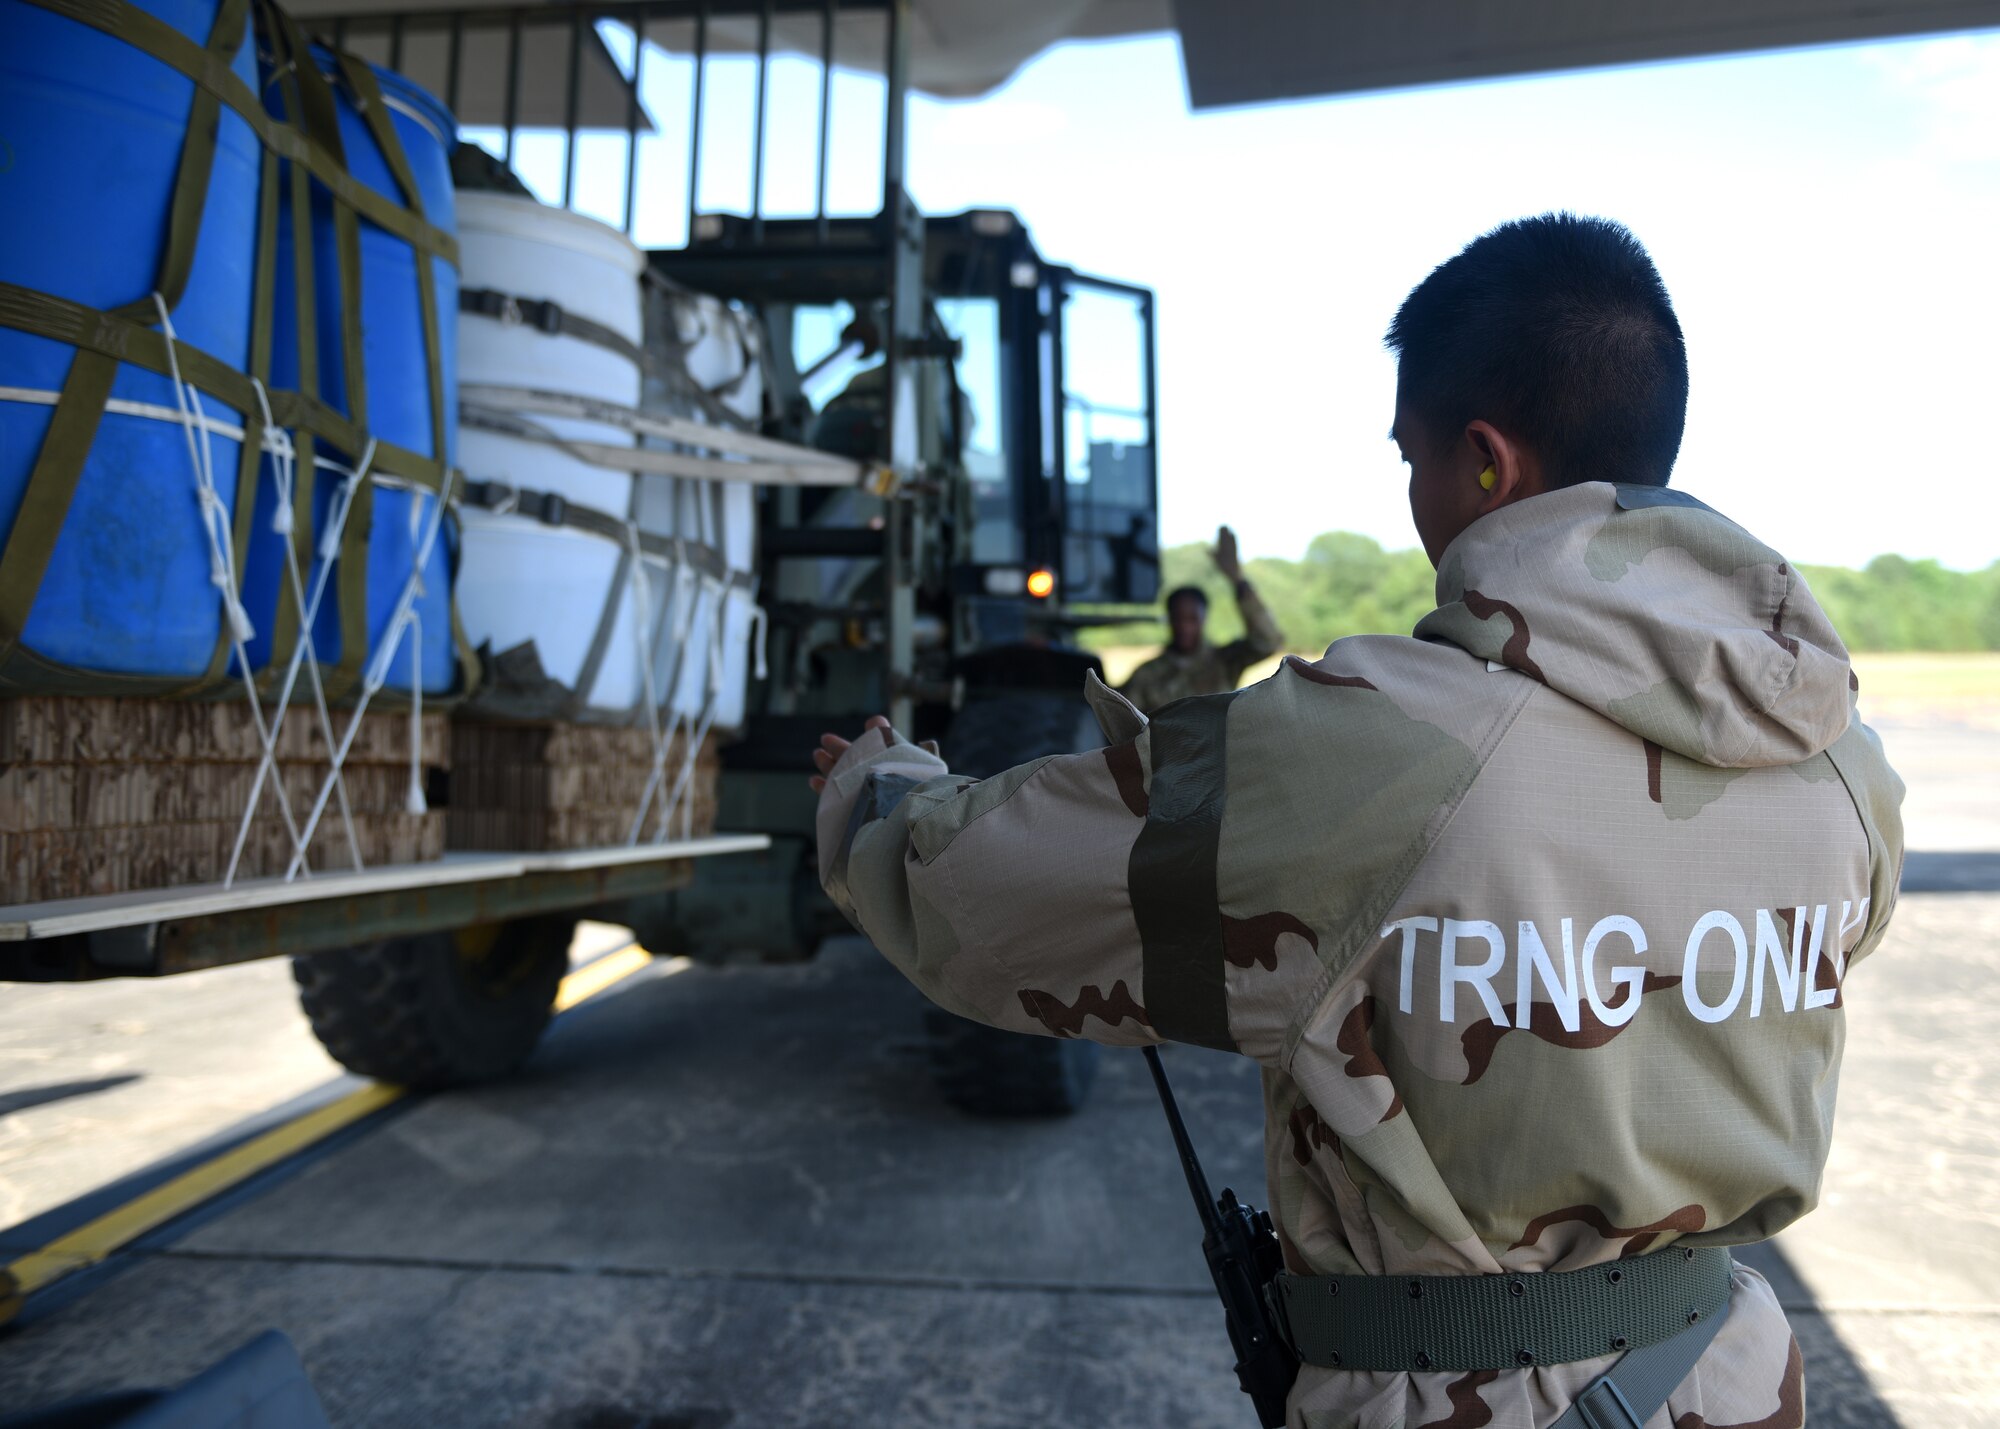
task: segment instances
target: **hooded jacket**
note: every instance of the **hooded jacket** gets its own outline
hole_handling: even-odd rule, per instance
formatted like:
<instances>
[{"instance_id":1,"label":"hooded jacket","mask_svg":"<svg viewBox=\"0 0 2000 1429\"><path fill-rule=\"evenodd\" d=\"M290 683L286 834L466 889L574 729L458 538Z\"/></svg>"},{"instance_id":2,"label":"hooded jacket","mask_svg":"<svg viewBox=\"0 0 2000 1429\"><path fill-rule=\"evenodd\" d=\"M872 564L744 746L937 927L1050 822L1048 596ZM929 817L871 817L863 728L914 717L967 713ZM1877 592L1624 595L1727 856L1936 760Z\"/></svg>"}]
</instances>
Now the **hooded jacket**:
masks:
<instances>
[{"instance_id":1,"label":"hooded jacket","mask_svg":"<svg viewBox=\"0 0 2000 1429\"><path fill-rule=\"evenodd\" d=\"M1112 744L970 782L892 733L871 732L835 766L818 815L827 890L886 956L942 1007L1002 1028L1128 1045L1174 1040L1243 1052L1263 1068L1269 1192L1288 1267L1298 1273L1436 1274L1573 1269L1674 1244L1731 1245L1766 1239L1815 1205L1834 1113L1846 974L1883 936L1901 871L1900 783L1855 713L1847 652L1800 577L1776 552L1694 499L1665 489L1592 483L1530 498L1478 520L1444 553L1435 608L1410 637L1352 637L1245 690L1175 702L1147 721L1101 685L1090 692ZM1548 1425L1613 1359L1466 1374L1302 1370L1289 1404L1294 1426ZM1803 1422L1802 1359L1773 1293L1754 1271L1737 1269L1729 1319L1651 1429L1790 1428Z\"/></svg>"}]
</instances>

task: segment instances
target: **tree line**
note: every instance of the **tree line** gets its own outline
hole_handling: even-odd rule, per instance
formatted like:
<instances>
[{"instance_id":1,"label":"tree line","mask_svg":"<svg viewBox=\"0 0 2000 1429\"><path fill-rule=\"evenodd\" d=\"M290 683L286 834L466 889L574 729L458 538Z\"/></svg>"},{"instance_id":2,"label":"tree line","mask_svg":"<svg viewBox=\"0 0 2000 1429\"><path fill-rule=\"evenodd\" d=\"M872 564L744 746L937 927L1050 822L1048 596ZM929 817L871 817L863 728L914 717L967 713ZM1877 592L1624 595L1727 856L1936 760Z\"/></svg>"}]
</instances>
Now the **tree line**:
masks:
<instances>
[{"instance_id":1,"label":"tree line","mask_svg":"<svg viewBox=\"0 0 2000 1429\"><path fill-rule=\"evenodd\" d=\"M1971 573L1951 570L1932 560L1913 560L1893 554L1876 557L1861 569L1801 564L1799 570L1851 649L1858 651L2000 651L2000 561ZM1366 535L1330 531L1315 538L1300 561L1261 557L1245 563L1246 572L1297 650L1316 650L1343 636L1367 633L1407 634L1434 603L1434 572L1420 549L1388 550ZM1243 630L1228 584L1215 570L1202 543L1172 547L1163 553L1163 591L1191 583L1209 595L1211 639L1221 643ZM1091 648L1162 643L1167 634L1157 612L1152 618L1085 630L1082 643Z\"/></svg>"}]
</instances>

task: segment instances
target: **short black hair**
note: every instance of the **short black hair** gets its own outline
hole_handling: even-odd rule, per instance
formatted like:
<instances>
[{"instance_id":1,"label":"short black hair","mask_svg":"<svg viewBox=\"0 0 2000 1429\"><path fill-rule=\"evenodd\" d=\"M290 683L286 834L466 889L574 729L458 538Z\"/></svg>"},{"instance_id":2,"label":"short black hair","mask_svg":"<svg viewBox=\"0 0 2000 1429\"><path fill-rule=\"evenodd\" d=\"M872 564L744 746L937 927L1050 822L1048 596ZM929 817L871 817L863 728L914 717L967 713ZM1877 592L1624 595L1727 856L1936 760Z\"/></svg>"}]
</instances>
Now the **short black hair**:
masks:
<instances>
[{"instance_id":1,"label":"short black hair","mask_svg":"<svg viewBox=\"0 0 2000 1429\"><path fill-rule=\"evenodd\" d=\"M1399 360L1398 399L1436 439L1451 440L1471 420L1487 420L1535 450L1551 488L1598 480L1666 485L1684 430L1688 377L1684 338L1665 287L1648 253L1627 228L1612 221L1560 212L1509 222L1482 236L1435 270L1404 300L1385 338Z\"/></svg>"},{"instance_id":2,"label":"short black hair","mask_svg":"<svg viewBox=\"0 0 2000 1429\"><path fill-rule=\"evenodd\" d=\"M1170 614L1176 602L1184 598L1190 598L1198 602L1205 612L1209 603L1205 591L1197 585L1190 584L1177 587L1170 591L1165 598L1163 608Z\"/></svg>"}]
</instances>

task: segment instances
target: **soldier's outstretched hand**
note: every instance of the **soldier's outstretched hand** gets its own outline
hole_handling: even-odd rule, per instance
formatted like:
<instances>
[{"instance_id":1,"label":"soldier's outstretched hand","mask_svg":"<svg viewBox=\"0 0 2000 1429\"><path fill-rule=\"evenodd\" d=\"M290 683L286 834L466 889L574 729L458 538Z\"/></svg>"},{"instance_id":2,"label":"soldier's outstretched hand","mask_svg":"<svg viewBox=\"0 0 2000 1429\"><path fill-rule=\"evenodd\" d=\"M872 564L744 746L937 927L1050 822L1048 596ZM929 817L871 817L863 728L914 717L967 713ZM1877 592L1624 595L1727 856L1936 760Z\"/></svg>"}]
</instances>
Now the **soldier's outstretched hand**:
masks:
<instances>
[{"instance_id":1,"label":"soldier's outstretched hand","mask_svg":"<svg viewBox=\"0 0 2000 1429\"><path fill-rule=\"evenodd\" d=\"M817 773L810 777L810 786L815 793L824 791L826 778L854 741L829 732L821 736L819 748L814 751L812 757ZM863 734L878 729L890 730L890 722L886 717L878 715L869 718L864 725ZM919 741L919 747L934 755L939 753L939 747L934 740Z\"/></svg>"},{"instance_id":2,"label":"soldier's outstretched hand","mask_svg":"<svg viewBox=\"0 0 2000 1429\"><path fill-rule=\"evenodd\" d=\"M1241 580L1242 572L1235 533L1227 524L1218 528L1215 547L1211 554L1212 560L1222 575L1232 582Z\"/></svg>"}]
</instances>

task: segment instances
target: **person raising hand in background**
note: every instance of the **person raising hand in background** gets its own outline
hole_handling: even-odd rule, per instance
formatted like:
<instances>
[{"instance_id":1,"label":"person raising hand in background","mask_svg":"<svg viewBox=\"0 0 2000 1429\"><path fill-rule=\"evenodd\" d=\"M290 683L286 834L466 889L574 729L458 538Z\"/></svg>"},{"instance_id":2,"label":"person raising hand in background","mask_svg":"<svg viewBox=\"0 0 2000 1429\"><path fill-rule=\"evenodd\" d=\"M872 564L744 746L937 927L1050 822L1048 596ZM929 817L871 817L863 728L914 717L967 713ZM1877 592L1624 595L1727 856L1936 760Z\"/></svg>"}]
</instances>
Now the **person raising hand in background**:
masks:
<instances>
[{"instance_id":1,"label":"person raising hand in background","mask_svg":"<svg viewBox=\"0 0 2000 1429\"><path fill-rule=\"evenodd\" d=\"M1246 633L1222 646L1210 646L1205 635L1208 600L1200 586L1186 585L1171 591L1164 601L1171 640L1167 648L1137 669L1121 691L1140 710L1149 714L1170 702L1191 696L1234 690L1246 668L1284 649L1285 637L1242 570L1234 532L1226 525L1219 528L1211 557L1218 571L1232 584Z\"/></svg>"}]
</instances>

